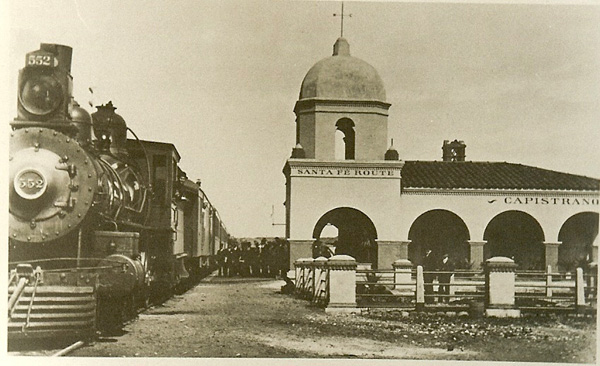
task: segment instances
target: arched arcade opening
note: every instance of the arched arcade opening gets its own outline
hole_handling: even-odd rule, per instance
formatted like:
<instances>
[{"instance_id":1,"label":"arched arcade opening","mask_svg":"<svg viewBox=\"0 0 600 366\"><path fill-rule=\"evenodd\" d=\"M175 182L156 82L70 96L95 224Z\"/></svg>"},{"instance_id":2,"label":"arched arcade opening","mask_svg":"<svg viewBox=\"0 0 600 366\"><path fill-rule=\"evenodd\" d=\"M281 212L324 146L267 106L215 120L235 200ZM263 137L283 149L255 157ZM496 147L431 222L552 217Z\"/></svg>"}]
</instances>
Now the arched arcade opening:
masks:
<instances>
[{"instance_id":1,"label":"arched arcade opening","mask_svg":"<svg viewBox=\"0 0 600 366\"><path fill-rule=\"evenodd\" d=\"M343 254L349 255L355 258L358 263L370 263L375 267L377 260L377 247L376 243L377 235L376 229L370 218L362 212L356 209L347 207L332 209L326 213L318 220L313 231L313 238L317 240L321 240L321 236L324 232L329 234L336 232L330 228L325 229L328 225L337 228L337 238L328 238L329 241L335 242L335 255Z\"/></svg>"},{"instance_id":2,"label":"arched arcade opening","mask_svg":"<svg viewBox=\"0 0 600 366\"><path fill-rule=\"evenodd\" d=\"M484 233L484 240L488 242L484 245L484 259L498 256L502 256L512 258L519 267L519 269L530 269L543 270L545 266L544 232L537 220L527 213L519 211L506 211L495 216L488 224Z\"/></svg>"},{"instance_id":3,"label":"arched arcade opening","mask_svg":"<svg viewBox=\"0 0 600 366\"><path fill-rule=\"evenodd\" d=\"M586 268L588 263L592 261L592 245L598 234L599 224L599 214L592 212L583 212L572 216L563 224L559 233L558 239L561 243L558 248L558 262L559 270L564 271L572 271L579 267Z\"/></svg>"},{"instance_id":4,"label":"arched arcade opening","mask_svg":"<svg viewBox=\"0 0 600 366\"><path fill-rule=\"evenodd\" d=\"M467 227L463 220L457 215L450 211L437 209L422 214L414 221L409 231L408 239L411 241L408 247L408 255L409 259L413 264L420 265L427 250L431 250L436 261L441 261L444 254L448 254L451 261L452 260L457 268L469 268L469 251L468 240L471 238Z\"/></svg>"}]
</instances>

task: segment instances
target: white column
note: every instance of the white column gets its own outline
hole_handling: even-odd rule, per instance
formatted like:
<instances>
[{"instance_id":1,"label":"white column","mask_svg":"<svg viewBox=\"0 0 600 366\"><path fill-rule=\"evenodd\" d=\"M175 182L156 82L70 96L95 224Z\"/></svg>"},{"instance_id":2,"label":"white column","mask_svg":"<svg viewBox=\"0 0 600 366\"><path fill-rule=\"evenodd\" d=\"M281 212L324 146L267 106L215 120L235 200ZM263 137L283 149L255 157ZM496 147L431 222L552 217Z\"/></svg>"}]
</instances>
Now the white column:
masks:
<instances>
[{"instance_id":1,"label":"white column","mask_svg":"<svg viewBox=\"0 0 600 366\"><path fill-rule=\"evenodd\" d=\"M583 270L582 268L577 268L576 271L576 306L579 307L584 306L586 305L585 296L585 284Z\"/></svg>"},{"instance_id":2,"label":"white column","mask_svg":"<svg viewBox=\"0 0 600 366\"><path fill-rule=\"evenodd\" d=\"M423 268L420 264L417 268L416 289L416 310L421 312L424 308L425 299L424 288L424 281Z\"/></svg>"}]
</instances>

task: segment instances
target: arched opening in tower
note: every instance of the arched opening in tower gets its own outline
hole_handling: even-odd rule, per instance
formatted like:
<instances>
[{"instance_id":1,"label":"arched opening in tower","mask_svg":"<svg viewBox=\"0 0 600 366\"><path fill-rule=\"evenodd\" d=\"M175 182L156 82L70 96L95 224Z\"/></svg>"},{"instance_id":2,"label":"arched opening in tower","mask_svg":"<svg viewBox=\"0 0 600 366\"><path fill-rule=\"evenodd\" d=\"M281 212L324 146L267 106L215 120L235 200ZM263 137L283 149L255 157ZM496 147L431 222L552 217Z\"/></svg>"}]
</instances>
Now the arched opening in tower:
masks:
<instances>
[{"instance_id":1,"label":"arched opening in tower","mask_svg":"<svg viewBox=\"0 0 600 366\"><path fill-rule=\"evenodd\" d=\"M584 212L573 215L563 224L559 233L558 239L561 243L558 248L558 262L559 270L564 271L572 271L579 267L586 268L590 262L595 261L592 257L592 246L598 235L599 223L599 214L591 212Z\"/></svg>"},{"instance_id":2,"label":"arched opening in tower","mask_svg":"<svg viewBox=\"0 0 600 366\"><path fill-rule=\"evenodd\" d=\"M376 229L370 218L360 211L356 209L345 207L341 207L332 210L326 213L319 219L314 228L312 237L320 242L334 246L336 255L348 255L353 257L359 263L370 263L375 267L377 263L377 247L376 243L377 235ZM325 238L323 234L328 233L330 234L336 232L329 228L325 229L328 225L337 228L337 238Z\"/></svg>"},{"instance_id":3,"label":"arched opening in tower","mask_svg":"<svg viewBox=\"0 0 600 366\"><path fill-rule=\"evenodd\" d=\"M544 269L545 264L544 233L539 223L530 215L524 212L518 211L507 211L496 216L490 221L485 230L484 234L484 238L487 242L484 247L484 257L485 259L497 256L503 256L513 259L520 269L530 269L540 270Z\"/></svg>"},{"instance_id":4,"label":"arched opening in tower","mask_svg":"<svg viewBox=\"0 0 600 366\"><path fill-rule=\"evenodd\" d=\"M353 121L347 118L341 118L336 124L336 130L335 155L336 159L351 160L355 159L355 131L354 129L355 125Z\"/></svg>"}]
</instances>

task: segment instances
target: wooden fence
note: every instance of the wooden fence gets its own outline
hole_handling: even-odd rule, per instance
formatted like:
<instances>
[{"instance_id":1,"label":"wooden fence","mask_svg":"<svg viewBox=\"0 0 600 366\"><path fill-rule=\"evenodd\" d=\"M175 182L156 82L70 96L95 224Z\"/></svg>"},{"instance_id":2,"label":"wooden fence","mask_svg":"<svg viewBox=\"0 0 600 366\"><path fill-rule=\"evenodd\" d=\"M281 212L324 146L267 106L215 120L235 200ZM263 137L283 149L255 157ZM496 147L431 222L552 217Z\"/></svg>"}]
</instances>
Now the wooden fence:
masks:
<instances>
[{"instance_id":1,"label":"wooden fence","mask_svg":"<svg viewBox=\"0 0 600 366\"><path fill-rule=\"evenodd\" d=\"M516 271L507 258L501 268L502 283L489 273L495 271L491 263L485 270L479 271L456 270L452 272L434 271L424 271L421 266L400 266L389 269L374 270L368 265L354 263L350 264L351 257L347 257L348 265L340 267L330 266L330 260L323 258L298 260L295 264L296 296L309 300L313 303L328 308L331 293L341 291L352 292L347 304L347 308L395 308L404 310L431 311L466 311L474 315L482 314L489 308L509 308L524 312L566 312L595 314L597 307L597 270L591 270L586 273L579 267L575 273L556 273L549 268L545 271ZM331 271L342 271L346 279L353 275L354 281L340 281L344 288L340 288L339 281L330 281ZM507 287L504 281L512 285ZM336 278L341 278L338 273Z\"/></svg>"}]
</instances>

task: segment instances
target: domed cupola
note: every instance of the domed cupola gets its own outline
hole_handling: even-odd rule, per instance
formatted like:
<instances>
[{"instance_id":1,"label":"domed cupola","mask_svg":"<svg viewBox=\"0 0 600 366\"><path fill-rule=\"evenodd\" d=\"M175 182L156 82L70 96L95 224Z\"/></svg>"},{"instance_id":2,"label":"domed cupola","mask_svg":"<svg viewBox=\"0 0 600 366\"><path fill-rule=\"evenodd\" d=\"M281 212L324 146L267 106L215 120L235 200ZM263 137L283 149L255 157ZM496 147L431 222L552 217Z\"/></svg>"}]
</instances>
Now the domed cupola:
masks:
<instances>
[{"instance_id":1,"label":"domed cupola","mask_svg":"<svg viewBox=\"0 0 600 366\"><path fill-rule=\"evenodd\" d=\"M350 55L350 47L346 38L338 38L333 47L333 55L319 61L310 68L303 80L298 100L294 109L296 116L296 143L303 147L305 158L327 161L350 160L374 161L383 159L387 149L388 112L390 104L386 102L386 92L383 82L376 69L365 61ZM300 153L293 156L298 157Z\"/></svg>"},{"instance_id":2,"label":"domed cupola","mask_svg":"<svg viewBox=\"0 0 600 366\"><path fill-rule=\"evenodd\" d=\"M322 99L363 100L369 100L386 101L386 94L383 82L375 68L366 62L350 55L350 47L348 41L344 38L338 38L333 48L333 55L318 62L308 71L302 83L299 99L317 98Z\"/></svg>"}]
</instances>

